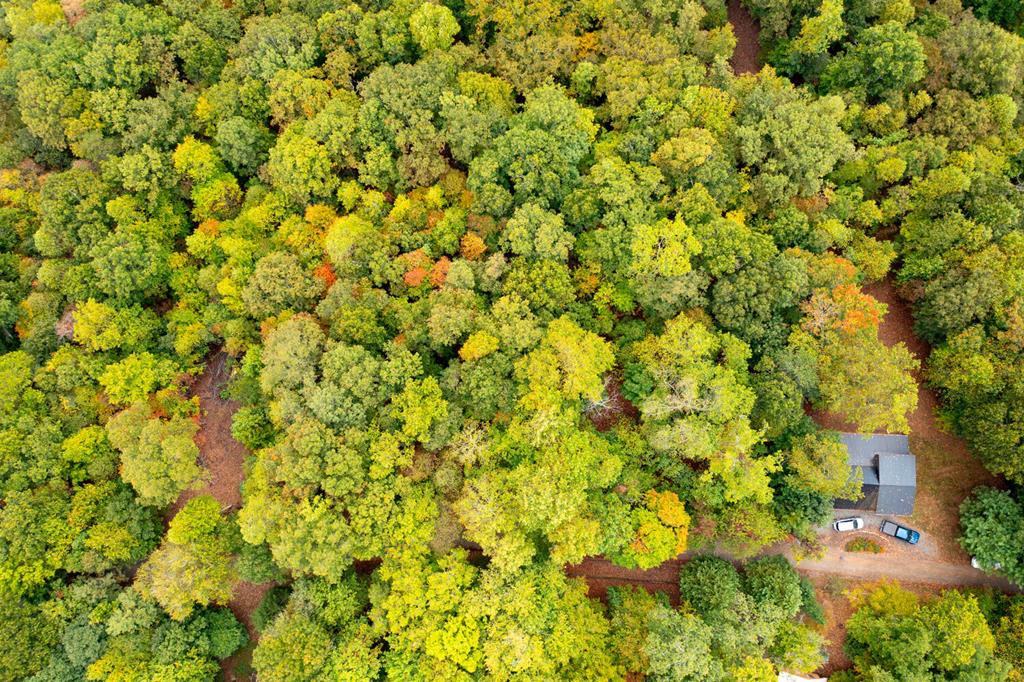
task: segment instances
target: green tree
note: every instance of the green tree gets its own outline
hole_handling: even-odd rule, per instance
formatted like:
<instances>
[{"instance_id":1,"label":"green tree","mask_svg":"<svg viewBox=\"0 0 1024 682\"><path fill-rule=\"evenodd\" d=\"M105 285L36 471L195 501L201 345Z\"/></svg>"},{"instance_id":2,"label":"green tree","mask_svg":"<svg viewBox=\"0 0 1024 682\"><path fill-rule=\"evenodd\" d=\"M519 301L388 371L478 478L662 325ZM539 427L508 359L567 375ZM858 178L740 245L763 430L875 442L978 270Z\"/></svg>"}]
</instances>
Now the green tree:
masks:
<instances>
[{"instance_id":1,"label":"green tree","mask_svg":"<svg viewBox=\"0 0 1024 682\"><path fill-rule=\"evenodd\" d=\"M56 643L60 633L55 623L41 611L39 607L22 600L4 597L0 602L0 613L4 617L0 621L0 632L4 637L5 645L3 654L0 658L0 674L11 680L31 676L43 667L52 648Z\"/></svg>"},{"instance_id":2,"label":"green tree","mask_svg":"<svg viewBox=\"0 0 1024 682\"><path fill-rule=\"evenodd\" d=\"M826 53L830 46L842 38L846 30L843 20L844 4L842 0L823 0L816 16L804 18L798 36L790 43L789 50L800 56L814 56Z\"/></svg>"},{"instance_id":3,"label":"green tree","mask_svg":"<svg viewBox=\"0 0 1024 682\"><path fill-rule=\"evenodd\" d=\"M860 498L862 481L851 478L846 447L835 438L825 434L809 434L794 440L786 458L786 469L794 486L807 489L831 498L838 498L850 500Z\"/></svg>"},{"instance_id":4,"label":"green tree","mask_svg":"<svg viewBox=\"0 0 1024 682\"><path fill-rule=\"evenodd\" d=\"M304 126L300 123L289 127L279 138L269 154L268 171L273 183L298 203L307 203L312 199L326 199L336 191L338 182L330 157L326 149L314 139L304 133Z\"/></svg>"},{"instance_id":5,"label":"green tree","mask_svg":"<svg viewBox=\"0 0 1024 682\"><path fill-rule=\"evenodd\" d=\"M197 487L202 478L203 470L196 462L199 451L193 439L198 429L196 422L189 417L177 416L166 419L155 416L147 403L138 403L111 417L106 427L108 439L121 455L121 475L136 491L145 504L162 507L174 501L182 491Z\"/></svg>"},{"instance_id":6,"label":"green tree","mask_svg":"<svg viewBox=\"0 0 1024 682\"><path fill-rule=\"evenodd\" d=\"M336 583L305 579L297 582L285 606L262 635L253 658L253 665L263 679L286 681L320 680L322 675L331 675L338 679L373 679L382 667L380 644L370 628L365 616L369 601L365 582L350 572Z\"/></svg>"},{"instance_id":7,"label":"green tree","mask_svg":"<svg viewBox=\"0 0 1024 682\"><path fill-rule=\"evenodd\" d=\"M699 618L692 614L683 614L664 607L657 607L650 612L648 625L649 633L644 649L649 662L647 669L652 680L679 682L700 680L721 679L723 675L722 665L711 653L712 630Z\"/></svg>"},{"instance_id":8,"label":"green tree","mask_svg":"<svg viewBox=\"0 0 1024 682\"><path fill-rule=\"evenodd\" d=\"M733 502L748 500L767 503L771 497L768 475L779 467L779 462L774 456L756 457L753 450L761 436L750 424L749 415L756 397L748 385L747 370L748 347L731 335L715 332L682 314L666 324L664 333L658 337L650 336L637 345L634 352L651 380L652 390L638 397L638 406L650 444L655 450L694 462L707 463L701 479L713 485L720 485L724 499Z\"/></svg>"},{"instance_id":9,"label":"green tree","mask_svg":"<svg viewBox=\"0 0 1024 682\"><path fill-rule=\"evenodd\" d=\"M251 315L257 319L279 314L287 309L299 312L308 309L321 293L322 284L305 272L296 258L289 253L273 252L259 260L241 293L241 298Z\"/></svg>"},{"instance_id":10,"label":"green tree","mask_svg":"<svg viewBox=\"0 0 1024 682\"><path fill-rule=\"evenodd\" d=\"M741 592L741 576L729 562L712 556L700 555L685 563L680 570L680 598L686 600L690 607L703 617L714 618L728 610Z\"/></svg>"},{"instance_id":11,"label":"green tree","mask_svg":"<svg viewBox=\"0 0 1024 682\"><path fill-rule=\"evenodd\" d=\"M968 14L940 36L939 44L944 60L950 64L949 82L951 86L979 97L1003 93L1019 95L1021 70L1024 66L1021 55L1024 44L1019 36L1015 36L988 22L978 20Z\"/></svg>"},{"instance_id":12,"label":"green tree","mask_svg":"<svg viewBox=\"0 0 1024 682\"><path fill-rule=\"evenodd\" d=\"M1016 0L1003 1L993 0L968 0L965 5L972 8L976 16L993 22L1002 26L1008 30L1020 34L1024 28L1024 4Z\"/></svg>"},{"instance_id":13,"label":"green tree","mask_svg":"<svg viewBox=\"0 0 1024 682\"><path fill-rule=\"evenodd\" d=\"M128 405L143 401L156 390L167 387L177 374L176 364L168 359L158 357L148 352L130 354L122 360L107 366L99 378L99 383L103 387L110 402L116 405Z\"/></svg>"},{"instance_id":14,"label":"green tree","mask_svg":"<svg viewBox=\"0 0 1024 682\"><path fill-rule=\"evenodd\" d=\"M831 291L819 290L803 305L804 317L800 329L794 332L790 340L792 346L805 348L817 357L819 384L819 404L845 417L866 434L881 428L893 432L908 431L907 417L917 406L917 386L910 372L917 367L917 362L902 342L888 348L878 339L878 325L886 307L852 285L839 285Z\"/></svg>"},{"instance_id":15,"label":"green tree","mask_svg":"<svg viewBox=\"0 0 1024 682\"><path fill-rule=\"evenodd\" d=\"M924 49L917 35L894 20L866 29L858 34L856 42L840 57L831 63L823 75L823 83L830 88L860 88L870 100L877 101L895 93L901 93L922 79L926 75Z\"/></svg>"},{"instance_id":16,"label":"green tree","mask_svg":"<svg viewBox=\"0 0 1024 682\"><path fill-rule=\"evenodd\" d=\"M511 251L517 255L542 259L551 259L561 261L567 260L573 241L572 235L566 230L562 216L544 210L533 204L527 204L517 209L507 223L503 235Z\"/></svg>"},{"instance_id":17,"label":"green tree","mask_svg":"<svg viewBox=\"0 0 1024 682\"><path fill-rule=\"evenodd\" d=\"M579 180L579 164L589 152L596 133L592 112L579 106L561 90L553 87L542 87L530 93L522 111L511 119L508 131L496 139L492 147L473 160L469 167L468 187L474 192L476 201L482 212L498 216L512 207L532 202L543 208L557 208Z\"/></svg>"},{"instance_id":18,"label":"green tree","mask_svg":"<svg viewBox=\"0 0 1024 682\"><path fill-rule=\"evenodd\" d=\"M976 488L960 507L960 516L962 532L960 541L965 550L987 570L1002 574L1018 583L1024 580L1024 570L1021 565L1024 554L1024 510L1008 492L986 487Z\"/></svg>"},{"instance_id":19,"label":"green tree","mask_svg":"<svg viewBox=\"0 0 1024 682\"><path fill-rule=\"evenodd\" d=\"M188 617L197 605L224 604L230 599L236 576L232 555L237 545L237 535L233 523L221 516L220 503L210 495L201 495L188 501L174 517L169 524L166 540L139 569L135 584L143 596L156 600L172 618L179 621Z\"/></svg>"},{"instance_id":20,"label":"green tree","mask_svg":"<svg viewBox=\"0 0 1024 682\"><path fill-rule=\"evenodd\" d=\"M850 598L856 611L848 622L846 649L853 662L855 679L871 679L883 671L896 679L905 679L962 674L977 675L976 679L1005 680L1010 669L1008 664L994 656L994 639L974 597L950 589L929 603L921 604L916 596L891 583L877 588L854 591Z\"/></svg>"},{"instance_id":21,"label":"green tree","mask_svg":"<svg viewBox=\"0 0 1024 682\"><path fill-rule=\"evenodd\" d=\"M433 49L448 49L452 44L455 36L459 31L460 27L455 17L450 9L444 5L427 2L420 5L410 17L409 22L410 32L423 52L427 52Z\"/></svg>"},{"instance_id":22,"label":"green tree","mask_svg":"<svg viewBox=\"0 0 1024 682\"><path fill-rule=\"evenodd\" d=\"M754 197L760 204L781 205L794 196L810 196L820 189L824 177L853 147L839 125L846 109L838 97L812 98L769 71L765 71L745 87L736 117L735 139L740 162L752 175Z\"/></svg>"},{"instance_id":23,"label":"green tree","mask_svg":"<svg viewBox=\"0 0 1024 682\"><path fill-rule=\"evenodd\" d=\"M256 15L246 22L244 34L235 48L235 64L241 74L267 82L281 69L303 70L312 67L320 54L315 29L307 18L294 12L282 12L269 15Z\"/></svg>"},{"instance_id":24,"label":"green tree","mask_svg":"<svg viewBox=\"0 0 1024 682\"><path fill-rule=\"evenodd\" d=\"M258 167L266 161L272 138L271 133L264 127L242 116L232 116L218 122L216 133L214 138L220 155L236 174L243 176L254 174Z\"/></svg>"}]
</instances>

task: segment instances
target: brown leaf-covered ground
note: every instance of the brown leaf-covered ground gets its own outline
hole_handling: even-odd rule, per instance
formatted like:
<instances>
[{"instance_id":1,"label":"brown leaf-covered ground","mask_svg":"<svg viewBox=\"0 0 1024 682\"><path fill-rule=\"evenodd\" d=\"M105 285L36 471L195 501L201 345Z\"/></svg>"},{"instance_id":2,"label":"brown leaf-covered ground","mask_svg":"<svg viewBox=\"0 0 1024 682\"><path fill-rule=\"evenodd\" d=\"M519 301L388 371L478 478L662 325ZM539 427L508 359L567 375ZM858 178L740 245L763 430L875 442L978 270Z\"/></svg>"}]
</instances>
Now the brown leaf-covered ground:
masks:
<instances>
[{"instance_id":1,"label":"brown leaf-covered ground","mask_svg":"<svg viewBox=\"0 0 1024 682\"><path fill-rule=\"evenodd\" d=\"M636 421L639 416L638 408L622 395L622 379L619 374L611 373L605 376L604 385L604 398L601 402L588 404L585 409L585 414L598 431L608 431L619 421L625 419Z\"/></svg>"},{"instance_id":2,"label":"brown leaf-covered ground","mask_svg":"<svg viewBox=\"0 0 1024 682\"><path fill-rule=\"evenodd\" d=\"M68 23L73 26L84 17L86 11L84 5L84 0L59 0Z\"/></svg>"},{"instance_id":3,"label":"brown leaf-covered ground","mask_svg":"<svg viewBox=\"0 0 1024 682\"><path fill-rule=\"evenodd\" d=\"M738 75L756 73L761 69L761 49L759 39L759 27L757 22L739 0L730 0L728 6L728 18L737 41L732 60L733 69Z\"/></svg>"},{"instance_id":4,"label":"brown leaf-covered ground","mask_svg":"<svg viewBox=\"0 0 1024 682\"><path fill-rule=\"evenodd\" d=\"M200 428L195 438L200 452L200 464L210 472L208 482L202 488L185 491L168 511L168 518L173 517L189 499L202 494L209 494L219 501L226 512L237 511L242 501L241 488L245 473L246 448L231 436L232 417L240 405L236 402L222 398L221 393L229 377L226 352L218 351L210 359L203 373L191 388L191 395L200 397ZM229 607L235 615L246 627L253 643L258 637L251 620L252 613L268 590L272 587L272 583L256 584L240 580L234 587ZM250 646L222 663L225 682L248 680L251 676L248 665L252 647Z\"/></svg>"}]
</instances>

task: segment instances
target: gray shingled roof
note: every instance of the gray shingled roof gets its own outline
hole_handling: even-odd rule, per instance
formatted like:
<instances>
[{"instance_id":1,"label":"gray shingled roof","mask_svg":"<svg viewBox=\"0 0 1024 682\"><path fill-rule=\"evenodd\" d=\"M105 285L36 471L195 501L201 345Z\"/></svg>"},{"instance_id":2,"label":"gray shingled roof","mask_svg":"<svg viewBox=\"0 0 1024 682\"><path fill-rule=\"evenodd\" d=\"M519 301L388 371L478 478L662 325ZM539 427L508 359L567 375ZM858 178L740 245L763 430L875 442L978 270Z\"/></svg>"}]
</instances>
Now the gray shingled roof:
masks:
<instances>
[{"instance_id":1,"label":"gray shingled roof","mask_svg":"<svg viewBox=\"0 0 1024 682\"><path fill-rule=\"evenodd\" d=\"M916 487L916 459L910 454L882 452L878 456L879 483L883 485Z\"/></svg>"},{"instance_id":2,"label":"gray shingled roof","mask_svg":"<svg viewBox=\"0 0 1024 682\"><path fill-rule=\"evenodd\" d=\"M875 454L882 453L910 454L908 436L900 434L874 434L866 437L860 434L852 433L842 433L838 436L849 452L849 465L854 466L875 466Z\"/></svg>"},{"instance_id":3,"label":"gray shingled roof","mask_svg":"<svg viewBox=\"0 0 1024 682\"><path fill-rule=\"evenodd\" d=\"M862 476L862 486L867 486L872 485L877 486L880 482L877 469L874 465L864 466L851 467L851 478L856 474L853 473L855 469L860 469Z\"/></svg>"},{"instance_id":4,"label":"gray shingled roof","mask_svg":"<svg viewBox=\"0 0 1024 682\"><path fill-rule=\"evenodd\" d=\"M910 515L913 511L916 492L916 459L910 454L878 453L879 493L878 505L876 509L877 513L900 515Z\"/></svg>"},{"instance_id":5,"label":"gray shingled roof","mask_svg":"<svg viewBox=\"0 0 1024 682\"><path fill-rule=\"evenodd\" d=\"M848 459L852 472L859 468L863 475L864 498L856 502L836 499L836 508L872 510L880 514L907 515L912 514L916 493L916 459L909 451L909 440L906 435L892 434L876 434L865 437L859 434L841 433L840 439L848 450Z\"/></svg>"}]
</instances>

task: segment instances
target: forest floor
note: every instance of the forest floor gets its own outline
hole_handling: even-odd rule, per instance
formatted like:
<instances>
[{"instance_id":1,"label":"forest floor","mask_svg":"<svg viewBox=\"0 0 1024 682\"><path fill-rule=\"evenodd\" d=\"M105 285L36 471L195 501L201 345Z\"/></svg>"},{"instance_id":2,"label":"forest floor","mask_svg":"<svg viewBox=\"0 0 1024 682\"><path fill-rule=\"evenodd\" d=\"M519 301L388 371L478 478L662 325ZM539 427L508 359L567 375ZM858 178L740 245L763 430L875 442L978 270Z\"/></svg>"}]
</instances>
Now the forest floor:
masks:
<instances>
[{"instance_id":1,"label":"forest floor","mask_svg":"<svg viewBox=\"0 0 1024 682\"><path fill-rule=\"evenodd\" d=\"M63 10L68 23L73 26L84 17L85 13L84 0L60 0L60 4Z\"/></svg>"},{"instance_id":2,"label":"forest floor","mask_svg":"<svg viewBox=\"0 0 1024 682\"><path fill-rule=\"evenodd\" d=\"M203 373L191 388L191 394L200 398L200 429L195 439L200 451L200 464L210 472L209 480L204 487L184 492L168 511L168 518L173 517L189 499L202 494L209 494L219 501L224 511L235 511L240 507L242 499L240 487L245 477L245 461L249 451L231 436L232 417L239 406L236 402L222 398L221 394L229 377L226 352L219 351L210 357ZM256 584L240 580L234 587L229 607L238 619L247 627L252 644L258 637L250 616L273 583ZM222 663L223 682L237 682L250 679L249 665L253 646L250 645Z\"/></svg>"},{"instance_id":3,"label":"forest floor","mask_svg":"<svg viewBox=\"0 0 1024 682\"><path fill-rule=\"evenodd\" d=\"M735 73L739 75L756 73L760 71L761 65L761 48L759 40L759 25L746 8L742 5L740 0L729 0L728 7L728 19L732 27L737 40L737 44L733 54L732 63Z\"/></svg>"}]
</instances>

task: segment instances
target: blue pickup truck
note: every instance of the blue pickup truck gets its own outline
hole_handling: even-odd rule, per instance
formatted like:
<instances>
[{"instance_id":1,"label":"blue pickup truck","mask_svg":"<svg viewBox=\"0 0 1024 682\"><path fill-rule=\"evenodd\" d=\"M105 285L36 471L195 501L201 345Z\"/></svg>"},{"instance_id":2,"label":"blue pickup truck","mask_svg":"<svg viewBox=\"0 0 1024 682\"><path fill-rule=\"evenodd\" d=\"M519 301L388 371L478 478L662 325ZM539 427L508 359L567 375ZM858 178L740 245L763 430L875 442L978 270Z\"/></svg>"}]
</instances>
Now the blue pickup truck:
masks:
<instances>
[{"instance_id":1,"label":"blue pickup truck","mask_svg":"<svg viewBox=\"0 0 1024 682\"><path fill-rule=\"evenodd\" d=\"M917 544L920 538L920 532L903 526L888 520L882 522L880 530L884 534L892 536L911 544Z\"/></svg>"}]
</instances>

